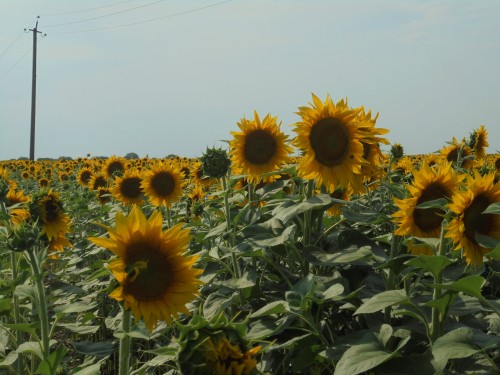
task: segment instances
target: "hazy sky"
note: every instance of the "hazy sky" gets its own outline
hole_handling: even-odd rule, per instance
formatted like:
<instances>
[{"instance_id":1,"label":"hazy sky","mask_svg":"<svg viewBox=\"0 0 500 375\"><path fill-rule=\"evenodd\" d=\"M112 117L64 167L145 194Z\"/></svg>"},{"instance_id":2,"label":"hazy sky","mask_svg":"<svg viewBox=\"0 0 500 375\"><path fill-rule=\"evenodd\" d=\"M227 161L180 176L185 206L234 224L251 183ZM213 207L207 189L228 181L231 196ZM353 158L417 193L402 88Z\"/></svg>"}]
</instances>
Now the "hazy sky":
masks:
<instances>
[{"instance_id":1,"label":"hazy sky","mask_svg":"<svg viewBox=\"0 0 500 375\"><path fill-rule=\"evenodd\" d=\"M207 147L224 146L242 117L252 117L255 109L263 116L268 113L278 117L285 132L293 136L291 124L298 122L297 107L311 103L311 92L323 98L329 93L335 101L347 96L351 107L362 105L380 115L376 126L390 129L387 137L391 143L401 143L409 154L435 152L454 136L461 139L484 123L489 133L490 153L500 151L500 0L404 1L352 0L348 1L278 0L236 0L220 3L216 0L84 0L0 0L0 160L29 155L31 101L32 33L24 33L23 29L33 27L36 16L40 15L38 30L48 34L38 42L36 144L35 157L124 155L132 151L142 156L161 157L171 154L200 157ZM88 31L155 19L159 20L98 31Z\"/></svg>"}]
</instances>

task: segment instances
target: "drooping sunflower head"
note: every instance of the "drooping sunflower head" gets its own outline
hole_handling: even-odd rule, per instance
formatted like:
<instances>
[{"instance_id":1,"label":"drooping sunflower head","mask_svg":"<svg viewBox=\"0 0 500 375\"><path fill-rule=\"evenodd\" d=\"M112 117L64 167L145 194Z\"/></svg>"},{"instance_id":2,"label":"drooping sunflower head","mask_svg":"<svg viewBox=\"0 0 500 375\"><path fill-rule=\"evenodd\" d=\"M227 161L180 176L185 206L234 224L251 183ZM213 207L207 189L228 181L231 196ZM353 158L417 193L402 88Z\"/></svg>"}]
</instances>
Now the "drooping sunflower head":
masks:
<instances>
[{"instance_id":1,"label":"drooping sunflower head","mask_svg":"<svg viewBox=\"0 0 500 375\"><path fill-rule=\"evenodd\" d=\"M500 240L500 215L496 214L482 213L491 204L500 202L500 183L494 183L494 173L492 173L482 176L476 171L474 177L470 176L467 181L467 188L462 191L456 191L449 206L452 212L457 215L451 220L446 229L447 230L446 237L451 238L456 246L455 249L459 250L463 249L467 264L477 267L483 263L483 255L490 250L480 245L476 236L487 236L495 239Z\"/></svg>"},{"instance_id":2,"label":"drooping sunflower head","mask_svg":"<svg viewBox=\"0 0 500 375\"><path fill-rule=\"evenodd\" d=\"M131 309L136 319L143 319L148 329L151 331L160 319L170 324L173 317L177 317L179 313L190 314L185 305L198 295L198 288L201 283L197 278L203 271L192 267L199 257L185 255L190 239L189 230L183 228L181 223L163 232L163 219L161 213L156 211L147 219L138 206L134 205L128 216L124 216L121 212L117 212L115 228L107 228L110 238L94 237L89 238L92 242L113 252L117 257L110 262L109 267L117 281L120 285L109 295L118 301L124 301L124 309Z\"/></svg>"},{"instance_id":3,"label":"drooping sunflower head","mask_svg":"<svg viewBox=\"0 0 500 375\"><path fill-rule=\"evenodd\" d=\"M488 139L488 134L484 125L482 125L471 133L470 138L469 145L476 157L480 159L484 159L486 157L485 148L489 146Z\"/></svg>"},{"instance_id":4,"label":"drooping sunflower head","mask_svg":"<svg viewBox=\"0 0 500 375\"><path fill-rule=\"evenodd\" d=\"M230 156L234 173L246 175L248 180L254 183L258 183L262 179L262 175L268 173L278 170L281 165L289 161L289 156L292 151L291 147L288 143L288 136L283 133L280 129L281 122L278 125L277 117L272 117L269 113L261 120L256 110L252 121L245 118L241 119L238 125L241 131L237 132L231 132L234 138L230 143Z\"/></svg>"},{"instance_id":5,"label":"drooping sunflower head","mask_svg":"<svg viewBox=\"0 0 500 375\"><path fill-rule=\"evenodd\" d=\"M127 165L127 160L124 158L116 156L110 156L112 157L108 158L104 166L103 171L103 172L108 179L112 178L116 175L120 176L124 174L125 168L126 163Z\"/></svg>"},{"instance_id":6,"label":"drooping sunflower head","mask_svg":"<svg viewBox=\"0 0 500 375\"><path fill-rule=\"evenodd\" d=\"M130 205L134 204L143 205L143 194L141 186L141 178L140 174L137 170L129 169L124 174L122 177L117 176L114 180L114 186L110 189L113 196L119 201L126 205Z\"/></svg>"},{"instance_id":7,"label":"drooping sunflower head","mask_svg":"<svg viewBox=\"0 0 500 375\"><path fill-rule=\"evenodd\" d=\"M300 177L316 180L318 186L324 185L329 191L333 191L337 186L347 187L351 186L355 190L359 190L363 179L361 167L367 162L363 158L363 148L362 141L363 135L358 115L360 109L349 109L346 102L342 101L335 104L328 95L324 103L313 93L313 102L310 107L300 107L298 113L303 120L293 125L297 134L295 144L304 154L298 167L298 173Z\"/></svg>"},{"instance_id":8,"label":"drooping sunflower head","mask_svg":"<svg viewBox=\"0 0 500 375\"><path fill-rule=\"evenodd\" d=\"M246 330L243 323L228 322L222 315L214 317L209 321L197 315L192 318L189 325L179 325L180 334L178 339L179 351L177 356L178 366L182 373L197 375L205 374L228 375L246 375L254 372L257 362L255 357L261 349L261 345L251 348L246 338Z\"/></svg>"},{"instance_id":9,"label":"drooping sunflower head","mask_svg":"<svg viewBox=\"0 0 500 375\"><path fill-rule=\"evenodd\" d=\"M156 164L148 171L144 172L141 186L150 203L156 206L164 205L170 208L174 202L178 201L183 196L183 188L187 182L183 180L183 176L179 166L173 163L162 162Z\"/></svg>"},{"instance_id":10,"label":"drooping sunflower head","mask_svg":"<svg viewBox=\"0 0 500 375\"><path fill-rule=\"evenodd\" d=\"M70 218L64 211L62 202L58 193L51 190L42 190L34 196L33 200L30 205L30 214L32 218L40 223L42 227L42 234L45 234L49 240L56 238L62 233L68 233L70 228Z\"/></svg>"},{"instance_id":11,"label":"drooping sunflower head","mask_svg":"<svg viewBox=\"0 0 500 375\"><path fill-rule=\"evenodd\" d=\"M390 152L394 160L396 160L396 161L402 158L404 154L404 149L402 145L398 143L394 143L391 147L391 148Z\"/></svg>"},{"instance_id":12,"label":"drooping sunflower head","mask_svg":"<svg viewBox=\"0 0 500 375\"><path fill-rule=\"evenodd\" d=\"M443 198L449 200L456 189L460 179L454 171L450 163L441 164L436 168L432 168L425 164L417 171L413 173L414 179L412 185L406 186L410 193L410 197L401 200L396 198L394 200L399 209L393 216L398 228L394 233L401 236L408 235L425 238L439 238L443 219L443 213L441 209L437 208L416 208L421 204Z\"/></svg>"}]
</instances>

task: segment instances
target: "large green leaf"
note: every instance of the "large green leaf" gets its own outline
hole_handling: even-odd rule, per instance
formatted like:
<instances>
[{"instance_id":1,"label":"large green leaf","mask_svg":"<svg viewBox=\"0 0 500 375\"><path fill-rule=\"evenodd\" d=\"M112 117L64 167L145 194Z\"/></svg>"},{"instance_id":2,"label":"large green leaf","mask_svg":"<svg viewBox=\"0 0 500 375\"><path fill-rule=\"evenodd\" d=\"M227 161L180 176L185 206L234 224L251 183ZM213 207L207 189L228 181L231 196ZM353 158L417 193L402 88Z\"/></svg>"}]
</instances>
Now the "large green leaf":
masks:
<instances>
[{"instance_id":1,"label":"large green leaf","mask_svg":"<svg viewBox=\"0 0 500 375\"><path fill-rule=\"evenodd\" d=\"M108 356L114 352L118 347L117 342L113 341L97 342L83 341L73 343L75 351L81 354L98 357L104 357Z\"/></svg>"},{"instance_id":2,"label":"large green leaf","mask_svg":"<svg viewBox=\"0 0 500 375\"><path fill-rule=\"evenodd\" d=\"M289 308L288 303L289 302L283 301L275 301L273 302L268 304L250 315L251 318L258 318L275 314L279 314L285 312Z\"/></svg>"},{"instance_id":3,"label":"large green leaf","mask_svg":"<svg viewBox=\"0 0 500 375\"><path fill-rule=\"evenodd\" d=\"M402 340L394 352L389 351L385 348L384 343L381 339L388 340L387 333L392 330L391 327L381 328L381 332L384 330L388 332L382 332L378 335L372 332L364 335L362 339L345 351L345 352L336 366L334 374L337 375L356 375L373 369L397 355L400 350L408 341L410 337L408 337Z\"/></svg>"},{"instance_id":4,"label":"large green leaf","mask_svg":"<svg viewBox=\"0 0 500 375\"><path fill-rule=\"evenodd\" d=\"M51 375L56 374L59 367L64 357L68 350L64 345L60 345L56 350L51 352L48 357L41 362L38 368L34 374L47 375Z\"/></svg>"},{"instance_id":5,"label":"large green leaf","mask_svg":"<svg viewBox=\"0 0 500 375\"><path fill-rule=\"evenodd\" d=\"M280 220L284 223L288 222L291 219L304 212L317 208L325 208L332 204L332 199L329 195L323 194L309 198L297 204L297 203L290 200L286 201L281 205L275 208L272 213L274 217Z\"/></svg>"},{"instance_id":6,"label":"large green leaf","mask_svg":"<svg viewBox=\"0 0 500 375\"><path fill-rule=\"evenodd\" d=\"M438 255L434 256L434 255L430 256L426 255L421 255L406 262L407 266L408 265L425 270L431 272L435 279L440 272L449 265L455 263L447 257Z\"/></svg>"},{"instance_id":7,"label":"large green leaf","mask_svg":"<svg viewBox=\"0 0 500 375\"><path fill-rule=\"evenodd\" d=\"M482 277L478 275L469 275L448 284L433 284L432 286L437 288L458 291L480 299L484 299L481 293L481 287L485 284L486 280Z\"/></svg>"},{"instance_id":8,"label":"large green leaf","mask_svg":"<svg viewBox=\"0 0 500 375\"><path fill-rule=\"evenodd\" d=\"M320 248L313 245L308 245L303 250L303 254L306 260L313 265L324 266L332 266L342 264L351 264L368 258L372 256L371 248L368 246L359 247L355 246L345 249L335 253L327 253Z\"/></svg>"},{"instance_id":9,"label":"large green leaf","mask_svg":"<svg viewBox=\"0 0 500 375\"><path fill-rule=\"evenodd\" d=\"M444 370L449 359L460 358L465 358L473 355L481 351L474 343L474 334L472 329L468 327L462 327L447 333L436 340L432 346L432 353L434 357L434 365L437 371L441 372Z\"/></svg>"},{"instance_id":10,"label":"large green leaf","mask_svg":"<svg viewBox=\"0 0 500 375\"><path fill-rule=\"evenodd\" d=\"M378 294L372 297L366 301L355 311L354 315L372 313L383 310L384 308L395 305L408 304L410 303L410 299L406 294L404 290L389 290Z\"/></svg>"}]
</instances>

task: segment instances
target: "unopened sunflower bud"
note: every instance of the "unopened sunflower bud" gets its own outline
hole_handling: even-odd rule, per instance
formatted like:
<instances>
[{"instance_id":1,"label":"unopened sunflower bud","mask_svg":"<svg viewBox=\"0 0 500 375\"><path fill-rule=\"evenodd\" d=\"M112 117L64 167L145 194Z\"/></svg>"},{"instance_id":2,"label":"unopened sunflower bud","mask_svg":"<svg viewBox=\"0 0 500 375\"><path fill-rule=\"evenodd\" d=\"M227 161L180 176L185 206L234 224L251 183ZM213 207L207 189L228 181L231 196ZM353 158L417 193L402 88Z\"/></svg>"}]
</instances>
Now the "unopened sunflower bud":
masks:
<instances>
[{"instance_id":1,"label":"unopened sunflower bud","mask_svg":"<svg viewBox=\"0 0 500 375\"><path fill-rule=\"evenodd\" d=\"M8 248L12 251L17 252L21 252L29 249L33 247L37 242L40 233L38 227L35 225L30 225L24 222L15 227L12 231L7 238Z\"/></svg>"},{"instance_id":2,"label":"unopened sunflower bud","mask_svg":"<svg viewBox=\"0 0 500 375\"><path fill-rule=\"evenodd\" d=\"M404 154L404 149L402 145L398 143L394 143L396 144L392 145L390 152L393 157L395 160L399 160Z\"/></svg>"},{"instance_id":3,"label":"unopened sunflower bud","mask_svg":"<svg viewBox=\"0 0 500 375\"><path fill-rule=\"evenodd\" d=\"M228 172L231 162L225 150L218 148L208 148L201 158L203 173L207 176L213 178L221 178L225 176Z\"/></svg>"}]
</instances>

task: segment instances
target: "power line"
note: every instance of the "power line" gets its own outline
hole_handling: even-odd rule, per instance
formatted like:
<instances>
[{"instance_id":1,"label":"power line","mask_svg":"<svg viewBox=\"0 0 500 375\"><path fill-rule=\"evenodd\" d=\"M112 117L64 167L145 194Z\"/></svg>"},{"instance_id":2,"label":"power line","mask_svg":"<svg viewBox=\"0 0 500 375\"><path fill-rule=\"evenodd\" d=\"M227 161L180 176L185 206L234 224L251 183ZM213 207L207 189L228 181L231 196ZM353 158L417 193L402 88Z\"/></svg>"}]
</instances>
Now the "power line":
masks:
<instances>
[{"instance_id":1,"label":"power line","mask_svg":"<svg viewBox=\"0 0 500 375\"><path fill-rule=\"evenodd\" d=\"M32 51L33 47L29 47L31 48L23 54L11 67L0 76L0 81L4 77L13 69L19 64L28 53Z\"/></svg>"},{"instance_id":2,"label":"power line","mask_svg":"<svg viewBox=\"0 0 500 375\"><path fill-rule=\"evenodd\" d=\"M87 12L95 10L107 8L132 2L136 1L138 0L129 0L127 1L123 1L107 5L91 8L82 9L80 10L70 11L58 13L42 14L41 17L48 16L54 16L71 14Z\"/></svg>"},{"instance_id":3,"label":"power line","mask_svg":"<svg viewBox=\"0 0 500 375\"><path fill-rule=\"evenodd\" d=\"M1 59L3 55L7 53L7 51L11 48L19 41L21 37L25 32L21 31L11 43L10 45L6 47L4 51L0 53L0 59ZM35 18L35 20L31 22L31 23L28 27L28 28L31 27L36 20L38 18Z\"/></svg>"},{"instance_id":4,"label":"power line","mask_svg":"<svg viewBox=\"0 0 500 375\"><path fill-rule=\"evenodd\" d=\"M159 3L164 1L166 0L158 0L153 2L145 4L135 7L116 12L111 13L100 16L79 20L69 22L50 25L43 26L46 28L55 27L85 22L89 21L108 17L119 14L128 12L142 8Z\"/></svg>"},{"instance_id":5,"label":"power line","mask_svg":"<svg viewBox=\"0 0 500 375\"><path fill-rule=\"evenodd\" d=\"M56 35L69 34L91 32L100 31L131 26L160 20L177 16L195 12L198 11L233 1L234 0L228 0L216 3L205 6L192 9L164 16L146 20L130 23L112 26L92 29L74 31L60 32L51 33L51 35Z\"/></svg>"}]
</instances>

